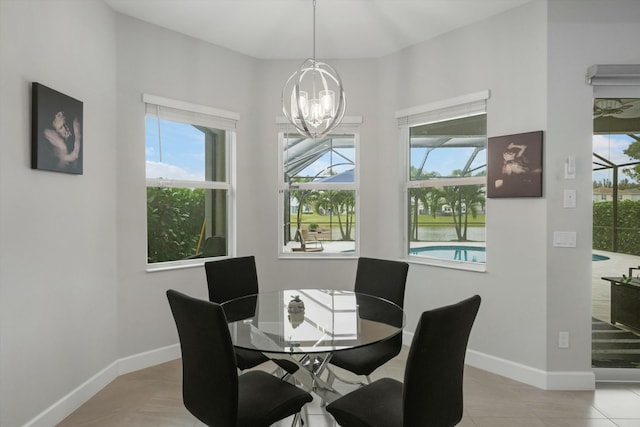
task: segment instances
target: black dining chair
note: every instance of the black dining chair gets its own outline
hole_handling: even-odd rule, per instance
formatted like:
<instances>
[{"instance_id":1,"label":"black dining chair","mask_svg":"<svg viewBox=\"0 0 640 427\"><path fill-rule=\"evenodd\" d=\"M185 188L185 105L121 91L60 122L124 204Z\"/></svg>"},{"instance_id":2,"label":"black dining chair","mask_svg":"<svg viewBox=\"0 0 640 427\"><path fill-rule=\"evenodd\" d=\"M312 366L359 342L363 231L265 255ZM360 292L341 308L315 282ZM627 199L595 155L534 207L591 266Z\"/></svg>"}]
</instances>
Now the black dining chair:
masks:
<instances>
[{"instance_id":1,"label":"black dining chair","mask_svg":"<svg viewBox=\"0 0 640 427\"><path fill-rule=\"evenodd\" d=\"M230 300L259 293L256 263L254 256L244 256L206 262L204 263L207 281L209 300L221 304ZM253 368L271 359L259 351L240 348L236 348L235 351L238 369L242 371ZM294 373L298 368L294 363L283 359L272 360L283 370L288 373Z\"/></svg>"},{"instance_id":2,"label":"black dining chair","mask_svg":"<svg viewBox=\"0 0 640 427\"><path fill-rule=\"evenodd\" d=\"M245 256L205 262L205 272L207 281L209 300L220 304L236 298L252 295L258 293L258 285L257 270L254 256ZM267 356L258 351L236 348L235 352L237 361L238 369L242 371L255 367L269 360Z\"/></svg>"},{"instance_id":3,"label":"black dining chair","mask_svg":"<svg viewBox=\"0 0 640 427\"><path fill-rule=\"evenodd\" d=\"M278 421L293 415L292 427L301 421L300 415L305 404L312 401L312 396L305 391L287 382L260 370L249 371L237 376L237 365L231 338L224 312L220 304L194 298L174 290L167 290L167 296L177 328L182 352L183 385L182 389L184 405L195 417L208 426L225 427L267 427Z\"/></svg>"},{"instance_id":4,"label":"black dining chair","mask_svg":"<svg viewBox=\"0 0 640 427\"><path fill-rule=\"evenodd\" d=\"M406 281L409 266L406 262L360 257L358 261L354 290L357 293L363 293L383 298L394 303L402 308L404 304ZM387 340L364 347L334 352L329 363L358 375L365 376L368 383L371 383L370 374L376 369L399 354L402 347L402 336L401 332ZM331 385L336 378L345 383L355 383L338 376L333 369L329 368L327 382ZM363 311L361 306L360 314L361 318L373 320L382 320L377 318L378 313L367 313ZM399 323L403 319L397 319ZM365 384L360 382L356 384Z\"/></svg>"},{"instance_id":5,"label":"black dining chair","mask_svg":"<svg viewBox=\"0 0 640 427\"><path fill-rule=\"evenodd\" d=\"M481 302L480 296L476 295L456 304L427 311L422 314L419 320L407 359L403 383L392 378L383 378L349 393L329 404L326 408L340 426L377 427L449 427L457 425L463 417L463 378L465 354L470 333Z\"/></svg>"}]
</instances>

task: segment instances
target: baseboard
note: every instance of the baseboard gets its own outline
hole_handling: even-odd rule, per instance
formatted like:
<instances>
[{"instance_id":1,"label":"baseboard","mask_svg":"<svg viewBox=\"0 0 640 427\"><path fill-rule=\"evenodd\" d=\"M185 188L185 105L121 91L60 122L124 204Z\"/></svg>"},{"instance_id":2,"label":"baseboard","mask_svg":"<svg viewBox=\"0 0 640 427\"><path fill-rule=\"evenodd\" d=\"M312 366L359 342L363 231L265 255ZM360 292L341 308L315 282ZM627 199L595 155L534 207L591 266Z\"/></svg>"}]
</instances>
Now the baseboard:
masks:
<instances>
[{"instance_id":1,"label":"baseboard","mask_svg":"<svg viewBox=\"0 0 640 427\"><path fill-rule=\"evenodd\" d=\"M465 361L468 365L499 375L545 390L595 390L595 376L592 370L584 371L545 371L472 350L468 350Z\"/></svg>"},{"instance_id":2,"label":"baseboard","mask_svg":"<svg viewBox=\"0 0 640 427\"><path fill-rule=\"evenodd\" d=\"M73 390L27 423L22 427L48 427L56 425L119 376L130 372L173 360L180 357L180 344L176 344L116 360Z\"/></svg>"},{"instance_id":3,"label":"baseboard","mask_svg":"<svg viewBox=\"0 0 640 427\"><path fill-rule=\"evenodd\" d=\"M592 370L584 371L548 372L504 359L489 355L476 351L468 349L465 360L466 364L504 377L545 390L591 390L595 389L596 376ZM413 333L404 331L403 334L403 345L409 346L413 337Z\"/></svg>"},{"instance_id":4,"label":"baseboard","mask_svg":"<svg viewBox=\"0 0 640 427\"><path fill-rule=\"evenodd\" d=\"M180 348L179 344L172 345L134 355L123 358L118 360L119 375L121 375L138 370L170 361L181 357Z\"/></svg>"},{"instance_id":5,"label":"baseboard","mask_svg":"<svg viewBox=\"0 0 640 427\"><path fill-rule=\"evenodd\" d=\"M596 382L631 382L636 383L640 382L640 369L630 368L594 368L595 378L596 376Z\"/></svg>"}]
</instances>

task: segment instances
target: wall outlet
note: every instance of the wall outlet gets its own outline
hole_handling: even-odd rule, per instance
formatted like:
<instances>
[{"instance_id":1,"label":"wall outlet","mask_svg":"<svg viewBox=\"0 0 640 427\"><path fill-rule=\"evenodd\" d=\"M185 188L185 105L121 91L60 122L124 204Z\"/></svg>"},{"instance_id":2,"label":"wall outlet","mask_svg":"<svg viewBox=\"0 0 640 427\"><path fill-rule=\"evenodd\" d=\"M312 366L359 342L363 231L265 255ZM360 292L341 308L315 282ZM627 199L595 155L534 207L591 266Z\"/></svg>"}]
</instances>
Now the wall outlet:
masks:
<instances>
[{"instance_id":1,"label":"wall outlet","mask_svg":"<svg viewBox=\"0 0 640 427\"><path fill-rule=\"evenodd\" d=\"M564 208L576 208L576 190L574 189L565 189L564 192L564 202L563 204Z\"/></svg>"},{"instance_id":2,"label":"wall outlet","mask_svg":"<svg viewBox=\"0 0 640 427\"><path fill-rule=\"evenodd\" d=\"M558 347L561 348L569 348L569 332L559 332L558 343Z\"/></svg>"}]
</instances>

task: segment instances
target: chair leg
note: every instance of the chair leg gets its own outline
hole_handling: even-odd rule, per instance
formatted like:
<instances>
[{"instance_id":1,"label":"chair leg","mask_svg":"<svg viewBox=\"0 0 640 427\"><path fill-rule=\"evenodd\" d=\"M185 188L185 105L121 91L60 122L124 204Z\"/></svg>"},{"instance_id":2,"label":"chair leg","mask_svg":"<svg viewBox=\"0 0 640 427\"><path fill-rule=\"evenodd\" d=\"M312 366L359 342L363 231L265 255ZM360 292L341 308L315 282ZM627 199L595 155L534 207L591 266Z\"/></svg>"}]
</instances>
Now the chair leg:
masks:
<instances>
[{"instance_id":1,"label":"chair leg","mask_svg":"<svg viewBox=\"0 0 640 427\"><path fill-rule=\"evenodd\" d=\"M336 374L333 369L328 366L327 367L328 375L327 379L327 383L331 386L332 386L335 379L337 379L342 382L346 384L363 386L368 384L362 381L354 381L348 380L345 378L343 378ZM369 375L365 376L369 384L370 382L371 384L371 380L369 376L367 376Z\"/></svg>"},{"instance_id":2,"label":"chair leg","mask_svg":"<svg viewBox=\"0 0 640 427\"><path fill-rule=\"evenodd\" d=\"M294 417L292 422L291 427L295 427L297 426L300 419L300 413L296 413Z\"/></svg>"},{"instance_id":3,"label":"chair leg","mask_svg":"<svg viewBox=\"0 0 640 427\"><path fill-rule=\"evenodd\" d=\"M308 423L306 407L303 406L300 412L295 414L291 427L295 427L299 425L302 426L307 425Z\"/></svg>"}]
</instances>

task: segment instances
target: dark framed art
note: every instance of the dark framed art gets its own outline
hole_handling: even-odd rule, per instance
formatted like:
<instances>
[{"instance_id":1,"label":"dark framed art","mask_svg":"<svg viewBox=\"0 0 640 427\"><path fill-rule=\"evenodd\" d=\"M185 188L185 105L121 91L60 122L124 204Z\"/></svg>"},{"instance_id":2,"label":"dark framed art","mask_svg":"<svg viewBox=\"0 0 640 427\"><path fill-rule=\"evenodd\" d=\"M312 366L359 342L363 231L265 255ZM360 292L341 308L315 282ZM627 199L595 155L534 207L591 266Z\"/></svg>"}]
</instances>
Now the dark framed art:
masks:
<instances>
[{"instance_id":1,"label":"dark framed art","mask_svg":"<svg viewBox=\"0 0 640 427\"><path fill-rule=\"evenodd\" d=\"M83 141L82 137L83 119L83 103L73 98L35 82L32 85L32 130L31 153L31 168L36 169L75 174L83 174Z\"/></svg>"},{"instance_id":2,"label":"dark framed art","mask_svg":"<svg viewBox=\"0 0 640 427\"><path fill-rule=\"evenodd\" d=\"M487 155L487 197L491 198L522 197L542 197L542 154L543 132L539 131L488 138Z\"/></svg>"}]
</instances>

